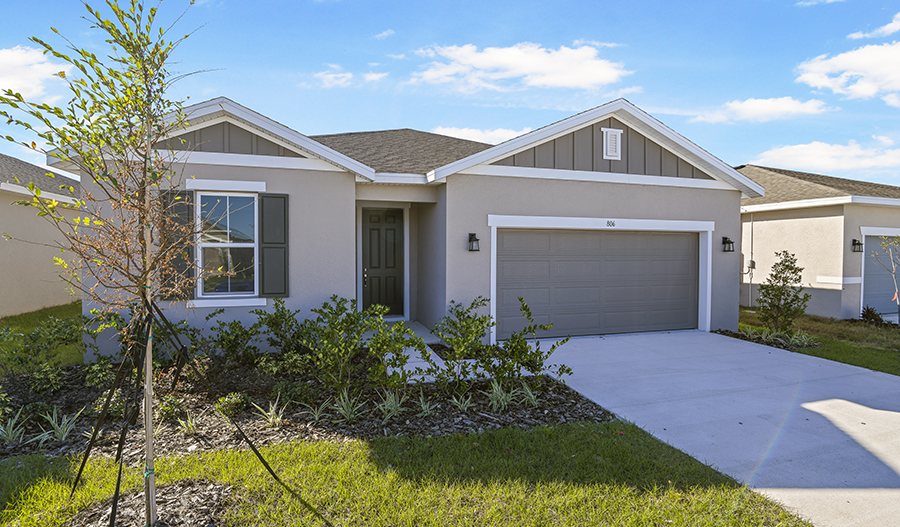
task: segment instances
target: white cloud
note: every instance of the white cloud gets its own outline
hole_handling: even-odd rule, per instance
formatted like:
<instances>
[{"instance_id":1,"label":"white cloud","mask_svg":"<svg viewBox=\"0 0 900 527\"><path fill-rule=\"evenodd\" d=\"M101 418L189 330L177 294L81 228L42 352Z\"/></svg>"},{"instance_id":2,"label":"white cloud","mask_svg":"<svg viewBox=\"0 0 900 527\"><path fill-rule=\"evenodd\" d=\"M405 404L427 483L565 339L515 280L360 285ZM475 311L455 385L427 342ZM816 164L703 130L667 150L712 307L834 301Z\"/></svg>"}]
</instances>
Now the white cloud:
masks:
<instances>
[{"instance_id":1,"label":"white cloud","mask_svg":"<svg viewBox=\"0 0 900 527\"><path fill-rule=\"evenodd\" d=\"M798 68L800 74L796 80L816 88L825 88L853 99L860 98L870 98L880 96L889 104L900 103L896 96L900 89L900 42L866 46L831 57L823 55L802 63Z\"/></svg>"},{"instance_id":2,"label":"white cloud","mask_svg":"<svg viewBox=\"0 0 900 527\"><path fill-rule=\"evenodd\" d=\"M519 131L501 128L490 130L484 130L469 128L443 127L438 127L431 130L434 133L491 144L498 144L532 131L532 128L525 128Z\"/></svg>"},{"instance_id":3,"label":"white cloud","mask_svg":"<svg viewBox=\"0 0 900 527\"><path fill-rule=\"evenodd\" d=\"M873 135L872 137L878 141L881 145L886 146L891 146L894 144L894 140L891 137L883 135Z\"/></svg>"},{"instance_id":4,"label":"white cloud","mask_svg":"<svg viewBox=\"0 0 900 527\"><path fill-rule=\"evenodd\" d=\"M847 145L833 144L816 141L806 144L784 146L765 151L750 163L763 165L814 171L828 173L833 171L886 168L900 168L900 149L892 149L884 148L884 143L880 146L868 148L862 146L855 141L850 141Z\"/></svg>"},{"instance_id":5,"label":"white cloud","mask_svg":"<svg viewBox=\"0 0 900 527\"><path fill-rule=\"evenodd\" d=\"M592 46L599 49L602 48L610 48L621 47L623 44L616 43L612 43L602 42L594 40L578 39L573 42L574 47L580 47L586 45Z\"/></svg>"},{"instance_id":6,"label":"white cloud","mask_svg":"<svg viewBox=\"0 0 900 527\"><path fill-rule=\"evenodd\" d=\"M857 39L888 36L900 30L900 13L897 13L893 18L891 22L868 33L858 32L848 35L848 38L853 39Z\"/></svg>"},{"instance_id":7,"label":"white cloud","mask_svg":"<svg viewBox=\"0 0 900 527\"><path fill-rule=\"evenodd\" d=\"M506 48L489 47L479 51L475 45L435 47L416 50L420 56L444 59L444 62L435 61L428 64L425 70L414 74L412 81L434 84L450 84L462 91L471 92L483 89L506 91L520 86L542 88L570 88L590 90L614 83L632 72L625 70L621 63L616 63L597 57L598 49L587 45L575 48L562 46L557 50L542 47L538 44L525 42Z\"/></svg>"},{"instance_id":8,"label":"white cloud","mask_svg":"<svg viewBox=\"0 0 900 527\"><path fill-rule=\"evenodd\" d=\"M892 93L881 98L886 103L891 106L900 108L900 96L896 93Z\"/></svg>"},{"instance_id":9,"label":"white cloud","mask_svg":"<svg viewBox=\"0 0 900 527\"><path fill-rule=\"evenodd\" d=\"M643 93L643 87L639 86L632 86L616 90L605 95L607 97L614 99L620 98L632 94Z\"/></svg>"},{"instance_id":10,"label":"white cloud","mask_svg":"<svg viewBox=\"0 0 900 527\"><path fill-rule=\"evenodd\" d=\"M334 64L328 64L330 70L316 73L313 76L321 80L322 86L326 88L339 87L345 87L349 86L353 78L353 74L349 72L342 72L342 68L338 65Z\"/></svg>"},{"instance_id":11,"label":"white cloud","mask_svg":"<svg viewBox=\"0 0 900 527\"><path fill-rule=\"evenodd\" d=\"M691 120L695 122L705 122L716 123L736 121L744 121L765 122L780 119L784 119L802 115L818 114L828 110L823 101L814 99L805 102L788 97L759 99L752 98L742 101L736 100L728 102L719 109L698 115Z\"/></svg>"},{"instance_id":12,"label":"white cloud","mask_svg":"<svg viewBox=\"0 0 900 527\"><path fill-rule=\"evenodd\" d=\"M389 54L387 55L389 58L398 59L406 59L406 58L405 54Z\"/></svg>"},{"instance_id":13,"label":"white cloud","mask_svg":"<svg viewBox=\"0 0 900 527\"><path fill-rule=\"evenodd\" d=\"M391 36L395 34L395 31L391 29L388 29L374 36L374 38L381 40Z\"/></svg>"},{"instance_id":14,"label":"white cloud","mask_svg":"<svg viewBox=\"0 0 900 527\"><path fill-rule=\"evenodd\" d=\"M363 75L365 82L375 82L380 80L389 75L388 73L378 73L370 72Z\"/></svg>"},{"instance_id":15,"label":"white cloud","mask_svg":"<svg viewBox=\"0 0 900 527\"><path fill-rule=\"evenodd\" d=\"M801 6L810 6L820 4L827 4L844 1L845 0L803 0L796 3L796 5Z\"/></svg>"},{"instance_id":16,"label":"white cloud","mask_svg":"<svg viewBox=\"0 0 900 527\"><path fill-rule=\"evenodd\" d=\"M49 84L56 80L55 74L63 71L67 73L71 71L71 66L51 63L41 50L20 46L6 49L0 49L0 90L9 89L19 93L27 99L39 99L43 102L52 103L58 100L61 96L47 96L47 91Z\"/></svg>"}]
</instances>

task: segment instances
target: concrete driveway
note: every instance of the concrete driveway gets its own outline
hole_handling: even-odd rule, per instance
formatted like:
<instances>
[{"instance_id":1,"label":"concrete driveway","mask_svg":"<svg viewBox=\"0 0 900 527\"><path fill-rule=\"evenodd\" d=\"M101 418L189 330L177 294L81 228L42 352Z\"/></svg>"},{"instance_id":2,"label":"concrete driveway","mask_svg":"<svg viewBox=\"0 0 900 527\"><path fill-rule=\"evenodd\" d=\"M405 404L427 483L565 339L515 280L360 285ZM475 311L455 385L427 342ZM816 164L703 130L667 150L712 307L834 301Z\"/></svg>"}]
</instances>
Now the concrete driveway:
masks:
<instances>
[{"instance_id":1,"label":"concrete driveway","mask_svg":"<svg viewBox=\"0 0 900 527\"><path fill-rule=\"evenodd\" d=\"M666 442L771 497L820 526L886 526L900 523L900 377L798 354L709 333L690 331L575 338L555 352L550 361L570 365L575 372L566 381L570 386L627 421L631 421Z\"/></svg>"}]
</instances>

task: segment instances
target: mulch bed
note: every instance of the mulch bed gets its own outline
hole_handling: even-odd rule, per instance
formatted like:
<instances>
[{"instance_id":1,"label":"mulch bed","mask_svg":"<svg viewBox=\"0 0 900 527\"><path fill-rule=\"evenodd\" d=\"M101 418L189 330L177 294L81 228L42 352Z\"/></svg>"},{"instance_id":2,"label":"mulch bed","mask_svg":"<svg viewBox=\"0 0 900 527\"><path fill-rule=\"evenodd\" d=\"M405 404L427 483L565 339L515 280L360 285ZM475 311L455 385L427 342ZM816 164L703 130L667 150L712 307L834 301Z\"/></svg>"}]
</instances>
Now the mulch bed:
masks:
<instances>
[{"instance_id":1,"label":"mulch bed","mask_svg":"<svg viewBox=\"0 0 900 527\"><path fill-rule=\"evenodd\" d=\"M789 351L795 351L799 349L818 347L822 345L820 342L812 342L807 346L793 346L777 341L768 341L756 336L752 336L752 337L742 333L723 329L718 329L711 332L738 339L756 343Z\"/></svg>"},{"instance_id":2,"label":"mulch bed","mask_svg":"<svg viewBox=\"0 0 900 527\"><path fill-rule=\"evenodd\" d=\"M432 436L480 432L491 428L553 425L573 421L611 421L614 415L556 380L543 376L527 380L538 398L536 407L521 401L502 412L492 412L486 393L490 385L483 381L473 383L466 393L472 400L472 407L463 413L450 403L448 396L431 382L411 386L401 415L384 422L374 405L381 397L366 389L357 395L367 403L359 419L352 423L343 422L335 409L327 408L317 423L307 408L295 405L284 411L285 424L269 428L254 407L234 419L257 446L300 440L346 441L391 436ZM171 376L159 375L155 388L155 409L161 397L169 393L179 398L188 412L195 417L197 434L183 434L176 423L157 421L154 443L157 456L171 456L227 449L239 450L248 448L239 435L212 407L221 395L236 391L245 392L259 406L268 409L273 387L277 381L303 382L309 385L318 405L334 400L335 394L313 378L301 376L272 378L246 366L209 367L212 388L186 377L170 393ZM159 489L160 510L167 514L159 525L199 526L203 527L221 525L221 512L228 502L230 489L213 482L183 482ZM3 388L11 397L14 409L36 400L59 406L64 414L72 414L96 400L103 390L84 387L84 367L72 366L64 370L63 388L51 396L31 394L28 375L9 376L2 381ZM48 441L43 446L26 441L39 434L38 422L29 422L25 442L0 447L0 459L30 453L58 456L83 453L87 443L85 435L95 425L96 417L83 415L65 442ZM128 431L123 456L126 463L138 467L143 461L144 437L141 417ZM121 502L117 525L142 525L143 509L141 491ZM108 500L80 513L68 526L108 525L110 505ZM122 421L105 426L91 455L114 456ZM430 415L422 415L420 397L436 407Z\"/></svg>"}]
</instances>

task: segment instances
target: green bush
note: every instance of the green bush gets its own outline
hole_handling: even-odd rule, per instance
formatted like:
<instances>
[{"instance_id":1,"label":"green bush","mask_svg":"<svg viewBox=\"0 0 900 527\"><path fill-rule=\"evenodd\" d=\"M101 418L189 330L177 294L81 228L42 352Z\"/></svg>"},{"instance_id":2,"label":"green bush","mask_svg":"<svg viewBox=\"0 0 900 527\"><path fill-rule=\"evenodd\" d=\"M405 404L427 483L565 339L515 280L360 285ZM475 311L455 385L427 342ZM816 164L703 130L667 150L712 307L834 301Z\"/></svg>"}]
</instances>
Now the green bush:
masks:
<instances>
[{"instance_id":1,"label":"green bush","mask_svg":"<svg viewBox=\"0 0 900 527\"><path fill-rule=\"evenodd\" d=\"M292 405L311 404L315 399L315 394L313 389L307 384L300 382L279 381L274 386L271 393L271 398L281 401L284 405Z\"/></svg>"},{"instance_id":2,"label":"green bush","mask_svg":"<svg viewBox=\"0 0 900 527\"><path fill-rule=\"evenodd\" d=\"M870 306L866 305L861 313L861 320L870 323L879 324L883 324L884 320L882 316L875 309Z\"/></svg>"},{"instance_id":3,"label":"green bush","mask_svg":"<svg viewBox=\"0 0 900 527\"><path fill-rule=\"evenodd\" d=\"M98 358L95 363L85 366L85 386L95 388L103 388L111 381L115 374L110 358L104 356Z\"/></svg>"},{"instance_id":4,"label":"green bush","mask_svg":"<svg viewBox=\"0 0 900 527\"><path fill-rule=\"evenodd\" d=\"M247 409L251 403L250 399L246 394L239 392L233 392L218 399L218 400L215 404L215 410L227 416L232 417L239 415Z\"/></svg>"},{"instance_id":5,"label":"green bush","mask_svg":"<svg viewBox=\"0 0 900 527\"><path fill-rule=\"evenodd\" d=\"M369 372L369 378L376 386L386 389L403 389L409 381L409 373L406 368L409 358L407 349L416 349L421 356L426 356L427 350L423 339L419 337L402 321L394 323L387 322L381 317L377 317L374 321L374 335L368 340L368 349L375 362Z\"/></svg>"},{"instance_id":6,"label":"green bush","mask_svg":"<svg viewBox=\"0 0 900 527\"><path fill-rule=\"evenodd\" d=\"M467 359L477 359L483 355L486 347L483 343L489 331L496 323L490 315L478 315L477 310L487 306L489 300L479 295L468 306L451 300L448 315L442 318L431 332L453 349L447 351L447 355L442 369L428 354L424 358L431 366L422 372L433 377L439 386L457 391L464 391L468 389L468 380L476 375L474 363Z\"/></svg>"},{"instance_id":7,"label":"green bush","mask_svg":"<svg viewBox=\"0 0 900 527\"><path fill-rule=\"evenodd\" d=\"M780 332L790 332L795 319L804 313L810 297L807 293L802 293L803 287L799 285L803 268L797 266L797 258L787 250L774 253L778 260L773 266L771 271L765 282L759 286L758 306L760 320L770 329Z\"/></svg>"},{"instance_id":8,"label":"green bush","mask_svg":"<svg viewBox=\"0 0 900 527\"><path fill-rule=\"evenodd\" d=\"M23 418L23 422L29 421L35 424L43 422L42 415L51 413L55 406L43 401L35 401L27 404L22 407L21 410Z\"/></svg>"},{"instance_id":9,"label":"green bush","mask_svg":"<svg viewBox=\"0 0 900 527\"><path fill-rule=\"evenodd\" d=\"M36 371L31 374L31 378L30 389L33 394L52 394L59 390L62 386L62 371L59 367L48 364L44 364Z\"/></svg>"},{"instance_id":10,"label":"green bush","mask_svg":"<svg viewBox=\"0 0 900 527\"><path fill-rule=\"evenodd\" d=\"M0 420L5 419L8 415L12 415L12 399L0 385Z\"/></svg>"},{"instance_id":11,"label":"green bush","mask_svg":"<svg viewBox=\"0 0 900 527\"><path fill-rule=\"evenodd\" d=\"M127 402L126 396L121 389L116 389L114 393L108 409L107 418L111 420L120 419L124 418L125 410ZM92 403L91 407L92 413L99 415L106 400L111 391L107 389Z\"/></svg>"},{"instance_id":12,"label":"green bush","mask_svg":"<svg viewBox=\"0 0 900 527\"><path fill-rule=\"evenodd\" d=\"M12 328L6 327L0 328L0 365L4 365L9 372L22 373L33 372L46 365L58 366L60 362L57 356L58 349L62 346L78 342L82 334L84 326L82 317L73 317L61 319L50 316L44 324L26 333L17 333Z\"/></svg>"},{"instance_id":13,"label":"green bush","mask_svg":"<svg viewBox=\"0 0 900 527\"><path fill-rule=\"evenodd\" d=\"M170 394L164 396L159 405L156 414L157 418L163 421L172 422L177 420L182 417L185 413L183 402L178 398Z\"/></svg>"},{"instance_id":14,"label":"green bush","mask_svg":"<svg viewBox=\"0 0 900 527\"><path fill-rule=\"evenodd\" d=\"M219 319L211 329L213 335L207 343L215 350L223 355L227 361L250 365L254 365L260 353L259 348L253 345L259 334L259 323L246 327L238 319L226 322ZM218 309L206 317L207 322L224 311L224 310Z\"/></svg>"},{"instance_id":15,"label":"green bush","mask_svg":"<svg viewBox=\"0 0 900 527\"><path fill-rule=\"evenodd\" d=\"M266 341L272 348L280 353L276 355L265 355L261 357L262 365L274 374L282 373L291 374L303 373L314 363L314 353L303 342L302 334L304 330L302 325L297 318L300 311L291 311L285 307L284 300L277 297L274 301L274 311L270 313L264 310L257 310L251 311L259 317L257 323L266 337Z\"/></svg>"}]
</instances>

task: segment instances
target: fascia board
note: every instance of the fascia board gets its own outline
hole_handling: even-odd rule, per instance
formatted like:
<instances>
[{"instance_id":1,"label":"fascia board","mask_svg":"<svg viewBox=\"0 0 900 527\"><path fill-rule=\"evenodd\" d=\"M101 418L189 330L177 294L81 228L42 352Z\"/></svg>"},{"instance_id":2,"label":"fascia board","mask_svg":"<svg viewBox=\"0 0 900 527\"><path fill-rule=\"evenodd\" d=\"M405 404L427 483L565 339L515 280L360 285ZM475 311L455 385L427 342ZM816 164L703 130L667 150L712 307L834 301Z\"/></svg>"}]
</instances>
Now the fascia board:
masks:
<instances>
[{"instance_id":1,"label":"fascia board","mask_svg":"<svg viewBox=\"0 0 900 527\"><path fill-rule=\"evenodd\" d=\"M545 142L608 117L615 117L623 123L672 150L702 170L710 173L717 179L722 180L741 192L745 197L760 197L764 195L764 188L673 130L661 122L624 99L618 99L534 131L468 157L438 168L427 174L429 181L441 180L451 174L463 171L476 165L489 164L537 144Z\"/></svg>"},{"instance_id":2,"label":"fascia board","mask_svg":"<svg viewBox=\"0 0 900 527\"><path fill-rule=\"evenodd\" d=\"M24 196L33 197L34 195L28 188L20 185L4 182L0 183L0 190L22 195ZM79 200L71 195L67 196L51 192L41 191L40 199L48 200L46 199L55 200L62 203L77 204Z\"/></svg>"},{"instance_id":3,"label":"fascia board","mask_svg":"<svg viewBox=\"0 0 900 527\"><path fill-rule=\"evenodd\" d=\"M900 199L866 196L857 196L842 196L830 198L821 198L744 206L741 207L741 212L746 213L763 212L828 206L853 204L875 206L900 208Z\"/></svg>"},{"instance_id":4,"label":"fascia board","mask_svg":"<svg viewBox=\"0 0 900 527\"><path fill-rule=\"evenodd\" d=\"M375 173L374 169L347 156L325 146L277 122L224 97L220 97L184 109L189 122L192 117L200 117L223 110L234 116L284 139L297 144L305 150L321 159L334 163L350 172L369 180L373 179Z\"/></svg>"}]
</instances>

